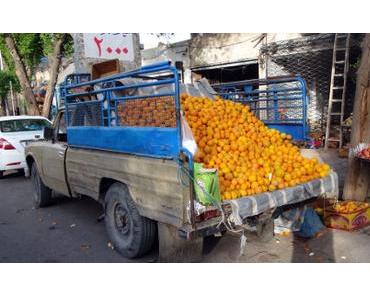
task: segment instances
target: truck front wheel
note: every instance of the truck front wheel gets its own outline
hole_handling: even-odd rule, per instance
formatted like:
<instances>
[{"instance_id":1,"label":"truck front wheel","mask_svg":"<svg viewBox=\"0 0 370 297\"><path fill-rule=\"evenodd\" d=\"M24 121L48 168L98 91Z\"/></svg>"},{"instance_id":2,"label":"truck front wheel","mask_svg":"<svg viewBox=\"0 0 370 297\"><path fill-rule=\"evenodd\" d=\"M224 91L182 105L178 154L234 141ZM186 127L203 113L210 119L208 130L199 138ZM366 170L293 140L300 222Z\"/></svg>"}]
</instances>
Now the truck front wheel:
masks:
<instances>
[{"instance_id":1,"label":"truck front wheel","mask_svg":"<svg viewBox=\"0 0 370 297\"><path fill-rule=\"evenodd\" d=\"M33 187L33 202L35 207L38 208L44 207L50 205L52 200L52 190L45 185L41 179L38 172L35 162L32 166L31 171L31 179Z\"/></svg>"},{"instance_id":2,"label":"truck front wheel","mask_svg":"<svg viewBox=\"0 0 370 297\"><path fill-rule=\"evenodd\" d=\"M156 237L156 223L153 221L140 215L130 194L126 186L120 183L114 183L108 190L105 196L105 222L107 233L115 248L119 253L128 258L133 258L141 256L148 252L152 247Z\"/></svg>"}]
</instances>

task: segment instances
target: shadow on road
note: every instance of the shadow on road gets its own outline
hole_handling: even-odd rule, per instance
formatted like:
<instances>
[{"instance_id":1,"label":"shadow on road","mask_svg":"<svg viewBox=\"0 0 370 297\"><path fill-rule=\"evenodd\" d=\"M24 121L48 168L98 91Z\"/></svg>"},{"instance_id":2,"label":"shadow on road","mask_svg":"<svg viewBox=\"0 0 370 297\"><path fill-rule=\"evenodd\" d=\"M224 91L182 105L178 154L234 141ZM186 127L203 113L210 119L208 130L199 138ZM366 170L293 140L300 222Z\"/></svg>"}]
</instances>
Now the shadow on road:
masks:
<instances>
[{"instance_id":1,"label":"shadow on road","mask_svg":"<svg viewBox=\"0 0 370 297\"><path fill-rule=\"evenodd\" d=\"M24 176L24 171L23 169L21 170L5 172L2 178L1 179L1 180L5 180L14 178Z\"/></svg>"}]
</instances>

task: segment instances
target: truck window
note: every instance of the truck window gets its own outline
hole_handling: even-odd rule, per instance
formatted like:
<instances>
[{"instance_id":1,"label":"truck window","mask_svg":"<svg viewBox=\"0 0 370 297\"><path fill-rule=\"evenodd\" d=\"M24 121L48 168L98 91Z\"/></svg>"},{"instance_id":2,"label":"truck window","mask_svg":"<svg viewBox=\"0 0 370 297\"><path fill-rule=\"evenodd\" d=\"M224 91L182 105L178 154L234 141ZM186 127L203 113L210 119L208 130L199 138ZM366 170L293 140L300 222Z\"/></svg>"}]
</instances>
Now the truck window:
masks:
<instances>
[{"instance_id":1,"label":"truck window","mask_svg":"<svg viewBox=\"0 0 370 297\"><path fill-rule=\"evenodd\" d=\"M67 142L67 134L65 118L64 113L62 113L60 117L57 129L57 141L63 142Z\"/></svg>"},{"instance_id":2,"label":"truck window","mask_svg":"<svg viewBox=\"0 0 370 297\"><path fill-rule=\"evenodd\" d=\"M51 125L47 120L41 119L16 119L12 120L0 121L0 131L4 133L17 132L37 131L41 131L45 127L50 127Z\"/></svg>"}]
</instances>

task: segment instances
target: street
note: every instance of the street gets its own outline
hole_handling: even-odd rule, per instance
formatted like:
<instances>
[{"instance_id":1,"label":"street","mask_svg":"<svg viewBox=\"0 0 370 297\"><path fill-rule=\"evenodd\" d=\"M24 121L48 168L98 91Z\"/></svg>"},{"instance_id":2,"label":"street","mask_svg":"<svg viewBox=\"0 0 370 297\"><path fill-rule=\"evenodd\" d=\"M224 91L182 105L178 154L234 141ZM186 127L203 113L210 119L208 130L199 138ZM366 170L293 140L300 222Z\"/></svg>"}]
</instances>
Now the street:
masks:
<instances>
[{"instance_id":1,"label":"street","mask_svg":"<svg viewBox=\"0 0 370 297\"><path fill-rule=\"evenodd\" d=\"M102 213L102 207L92 199L69 199L65 197L57 196L55 205L41 209L34 209L32 203L32 188L30 180L19 174L7 174L0 182L1 195L0 222L0 236L1 240L0 251L0 262L130 262L130 260L122 257L108 246L108 240L105 230L104 221L98 222L98 218ZM143 262L153 261L155 250L152 254L136 261Z\"/></svg>"},{"instance_id":2,"label":"street","mask_svg":"<svg viewBox=\"0 0 370 297\"><path fill-rule=\"evenodd\" d=\"M55 196L56 203L49 207L41 209L34 209L32 205L32 189L30 180L17 173L6 174L0 182L1 195L0 222L0 262L130 262L157 262L158 247L144 257L133 260L126 259L112 249L105 231L104 221L97 221L102 212L102 207L92 199L71 199L59 196ZM228 234L221 238L210 237L205 240L203 256L203 262L370 262L370 228L368 227L356 232L347 232L336 230L326 229L321 237L305 240L300 240L289 237L276 237L268 243L263 243L253 234L247 234L247 243L244 254L240 256L239 239L236 235Z\"/></svg>"}]
</instances>

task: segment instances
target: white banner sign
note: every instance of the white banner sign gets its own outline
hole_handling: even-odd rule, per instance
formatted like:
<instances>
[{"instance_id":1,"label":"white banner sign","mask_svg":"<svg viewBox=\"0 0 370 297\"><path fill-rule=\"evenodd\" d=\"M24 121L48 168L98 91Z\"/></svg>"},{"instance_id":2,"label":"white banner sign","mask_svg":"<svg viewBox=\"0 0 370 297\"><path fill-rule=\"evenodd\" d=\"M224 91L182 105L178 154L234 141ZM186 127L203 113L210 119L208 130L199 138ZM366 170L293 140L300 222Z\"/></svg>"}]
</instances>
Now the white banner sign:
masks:
<instances>
[{"instance_id":1,"label":"white banner sign","mask_svg":"<svg viewBox=\"0 0 370 297\"><path fill-rule=\"evenodd\" d=\"M133 38L132 34L124 33L84 33L84 38L85 56L87 57L105 59L118 59L124 61L134 61L134 53Z\"/></svg>"}]
</instances>

